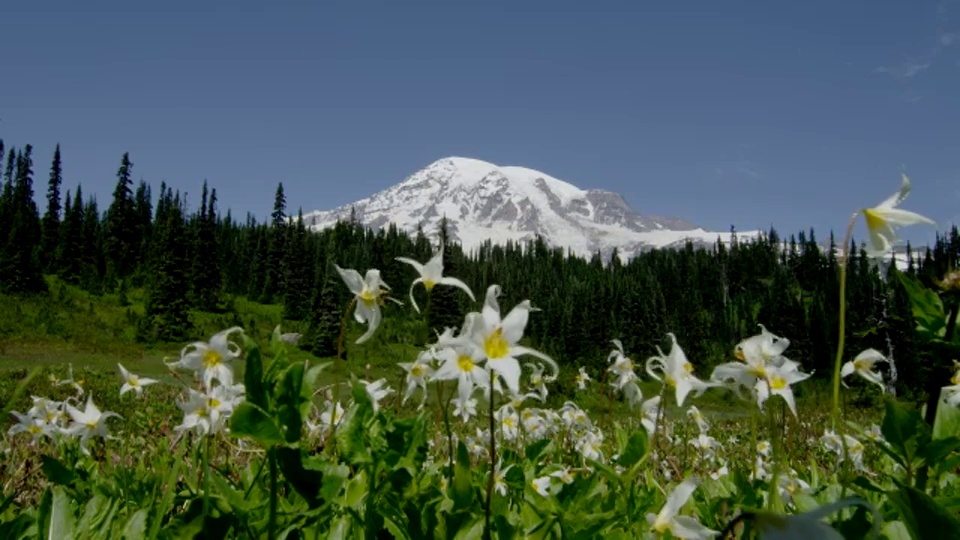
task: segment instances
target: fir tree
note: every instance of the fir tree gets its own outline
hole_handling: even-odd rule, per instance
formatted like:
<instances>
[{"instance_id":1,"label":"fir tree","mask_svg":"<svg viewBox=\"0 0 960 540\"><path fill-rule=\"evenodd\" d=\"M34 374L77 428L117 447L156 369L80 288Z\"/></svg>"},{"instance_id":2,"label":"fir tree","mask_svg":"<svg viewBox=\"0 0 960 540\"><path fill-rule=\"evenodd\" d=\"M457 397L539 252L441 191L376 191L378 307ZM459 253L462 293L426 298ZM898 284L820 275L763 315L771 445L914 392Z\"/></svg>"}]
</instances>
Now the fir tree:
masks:
<instances>
[{"instance_id":1,"label":"fir tree","mask_svg":"<svg viewBox=\"0 0 960 540\"><path fill-rule=\"evenodd\" d=\"M309 263L311 259L307 253L307 233L304 223L301 209L295 226L288 227L288 234L285 242L286 248L283 264L284 272L283 284L284 288L284 318L292 320L302 320L307 317L311 302L310 276L314 275Z\"/></svg>"},{"instance_id":2,"label":"fir tree","mask_svg":"<svg viewBox=\"0 0 960 540\"><path fill-rule=\"evenodd\" d=\"M70 191L66 193L64 216L57 248L56 258L58 262L56 270L61 279L73 284L79 284L82 275L83 225L84 212L82 198L82 188L78 186L75 196L71 199Z\"/></svg>"},{"instance_id":3,"label":"fir tree","mask_svg":"<svg viewBox=\"0 0 960 540\"><path fill-rule=\"evenodd\" d=\"M140 246L136 245L136 221L134 206L131 173L132 165L128 153L124 153L117 175L117 183L113 193L113 200L107 211L103 234L103 238L108 277L124 279L132 273L137 251Z\"/></svg>"},{"instance_id":4,"label":"fir tree","mask_svg":"<svg viewBox=\"0 0 960 540\"><path fill-rule=\"evenodd\" d=\"M103 254L103 246L102 227L98 205L96 198L91 196L83 208L83 225L80 257L81 261L81 287L94 294L99 294L103 291L105 268L105 260Z\"/></svg>"},{"instance_id":5,"label":"fir tree","mask_svg":"<svg viewBox=\"0 0 960 540\"><path fill-rule=\"evenodd\" d=\"M202 194L201 210L195 227L194 252L193 260L192 281L194 305L199 309L205 311L221 311L223 278L218 241L216 233L217 221L215 211L216 189L208 194L207 184L204 182Z\"/></svg>"},{"instance_id":6,"label":"fir tree","mask_svg":"<svg viewBox=\"0 0 960 540\"><path fill-rule=\"evenodd\" d=\"M32 145L26 145L22 153L17 156L16 179L13 185L10 199L6 204L10 228L6 232L5 244L0 253L0 289L15 293L38 293L46 291L46 284L44 280L38 254L38 250L41 231L39 214L33 197Z\"/></svg>"},{"instance_id":7,"label":"fir tree","mask_svg":"<svg viewBox=\"0 0 960 540\"><path fill-rule=\"evenodd\" d=\"M138 335L144 341L181 341L187 338L192 328L189 316L190 304L189 299L188 244L184 221L182 205L177 194L176 198L165 200L165 219L163 223L158 222L152 257L153 262L152 277L148 286L144 318L139 327ZM160 197L171 197L169 191Z\"/></svg>"},{"instance_id":8,"label":"fir tree","mask_svg":"<svg viewBox=\"0 0 960 540\"><path fill-rule=\"evenodd\" d=\"M459 308L457 294L463 294L453 287L434 287L429 296L426 310L428 326L433 331L441 333L448 327L453 328L459 328L463 321L464 315ZM457 275L458 267L453 258L453 248L449 233L449 224L445 216L439 221L438 232L440 246L443 250L443 261L444 273L448 275Z\"/></svg>"},{"instance_id":9,"label":"fir tree","mask_svg":"<svg viewBox=\"0 0 960 540\"><path fill-rule=\"evenodd\" d=\"M317 282L312 301L309 316L309 326L300 345L305 349L320 357L331 357L337 355L337 341L339 337L341 312L338 293L341 285L333 279L331 272L327 271L322 273Z\"/></svg>"},{"instance_id":10,"label":"fir tree","mask_svg":"<svg viewBox=\"0 0 960 540\"><path fill-rule=\"evenodd\" d=\"M272 219L269 238L269 251L266 270L266 276L260 300L265 303L271 303L275 301L277 296L282 294L284 290L283 277L283 263L286 234L286 200L282 183L279 182L275 195L274 209L271 215Z\"/></svg>"},{"instance_id":11,"label":"fir tree","mask_svg":"<svg viewBox=\"0 0 960 540\"><path fill-rule=\"evenodd\" d=\"M53 270L56 264L55 257L59 240L59 231L61 223L61 195L60 190L62 183L62 169L60 148L59 143L56 147L51 167L47 191L47 207L42 222L42 236L40 254L42 264L45 270L49 272Z\"/></svg>"}]
</instances>

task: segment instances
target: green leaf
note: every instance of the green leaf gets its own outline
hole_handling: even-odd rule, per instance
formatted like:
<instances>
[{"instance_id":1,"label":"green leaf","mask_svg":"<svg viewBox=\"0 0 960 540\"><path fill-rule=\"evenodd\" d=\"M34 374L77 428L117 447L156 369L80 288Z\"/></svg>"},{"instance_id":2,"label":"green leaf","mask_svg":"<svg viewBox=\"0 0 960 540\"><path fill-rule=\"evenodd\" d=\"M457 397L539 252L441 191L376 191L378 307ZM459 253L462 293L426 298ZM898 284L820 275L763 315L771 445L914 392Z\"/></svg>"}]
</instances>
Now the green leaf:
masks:
<instances>
[{"instance_id":1,"label":"green leaf","mask_svg":"<svg viewBox=\"0 0 960 540\"><path fill-rule=\"evenodd\" d=\"M367 481L365 471L362 470L351 479L347 483L343 498L343 506L355 509L359 509L360 504L367 492Z\"/></svg>"},{"instance_id":2,"label":"green leaf","mask_svg":"<svg viewBox=\"0 0 960 540\"><path fill-rule=\"evenodd\" d=\"M620 465L628 469L633 466L644 458L648 450L648 436L645 429L640 429L633 432L627 441L626 445L621 454L619 460Z\"/></svg>"},{"instance_id":3,"label":"green leaf","mask_svg":"<svg viewBox=\"0 0 960 540\"><path fill-rule=\"evenodd\" d=\"M929 440L929 429L918 412L907 409L889 399L886 403L886 412L881 427L881 431L885 439L895 453L899 454L907 464L912 462L917 453L917 449Z\"/></svg>"},{"instance_id":4,"label":"green leaf","mask_svg":"<svg viewBox=\"0 0 960 540\"><path fill-rule=\"evenodd\" d=\"M944 399L943 390L941 387L940 393L940 397L933 427L932 436L934 440L942 439L960 433L960 408L951 405Z\"/></svg>"},{"instance_id":5,"label":"green leaf","mask_svg":"<svg viewBox=\"0 0 960 540\"><path fill-rule=\"evenodd\" d=\"M244 378L245 392L245 400L254 404L263 409L269 408L265 389L263 364L260 349L254 340L244 333L244 347L246 354Z\"/></svg>"},{"instance_id":6,"label":"green leaf","mask_svg":"<svg viewBox=\"0 0 960 540\"><path fill-rule=\"evenodd\" d=\"M302 400L301 391L304 375L304 362L299 362L289 366L284 372L275 393L276 412L280 427L286 441L292 443L299 441L302 431Z\"/></svg>"},{"instance_id":7,"label":"green leaf","mask_svg":"<svg viewBox=\"0 0 960 540\"><path fill-rule=\"evenodd\" d=\"M48 480L55 484L67 486L73 483L76 477L75 473L56 459L48 455L41 455L42 469Z\"/></svg>"},{"instance_id":8,"label":"green leaf","mask_svg":"<svg viewBox=\"0 0 960 540\"><path fill-rule=\"evenodd\" d=\"M307 502L310 508L320 507L321 501L318 496L323 482L323 474L316 470L309 470L304 467L303 460L306 456L304 451L299 448L279 447L276 452L280 469L287 480L294 488Z\"/></svg>"},{"instance_id":9,"label":"green leaf","mask_svg":"<svg viewBox=\"0 0 960 540\"><path fill-rule=\"evenodd\" d=\"M937 538L941 540L960 540L960 519L951 514L927 494L909 486L903 486L899 491L888 493L888 498L900 511L902 520L914 538Z\"/></svg>"},{"instance_id":10,"label":"green leaf","mask_svg":"<svg viewBox=\"0 0 960 540\"><path fill-rule=\"evenodd\" d=\"M941 298L934 291L923 286L918 280L900 272L895 273L909 296L913 315L919 330L929 338L942 335L946 326L946 316Z\"/></svg>"},{"instance_id":11,"label":"green leaf","mask_svg":"<svg viewBox=\"0 0 960 540\"><path fill-rule=\"evenodd\" d=\"M123 538L130 539L130 540L141 539L145 537L146 527L147 511L144 509L140 509L131 516L127 521L123 530Z\"/></svg>"},{"instance_id":12,"label":"green leaf","mask_svg":"<svg viewBox=\"0 0 960 540\"><path fill-rule=\"evenodd\" d=\"M889 521L884 524L881 530L882 537L888 540L911 540L910 533L902 521Z\"/></svg>"},{"instance_id":13,"label":"green leaf","mask_svg":"<svg viewBox=\"0 0 960 540\"><path fill-rule=\"evenodd\" d=\"M541 457L548 449L552 451L552 445L553 439L545 438L534 442L526 447L524 454L526 461L530 463L535 463L539 461Z\"/></svg>"},{"instance_id":14,"label":"green leaf","mask_svg":"<svg viewBox=\"0 0 960 540\"><path fill-rule=\"evenodd\" d=\"M55 486L52 490L52 502L50 510L49 523L45 537L50 540L58 540L62 539L73 538L74 525L75 519L71 505L71 502L63 487L59 486Z\"/></svg>"},{"instance_id":15,"label":"green leaf","mask_svg":"<svg viewBox=\"0 0 960 540\"><path fill-rule=\"evenodd\" d=\"M283 443L284 439L278 427L265 411L251 402L245 401L234 410L230 420L231 435L237 437L249 437L265 447Z\"/></svg>"},{"instance_id":16,"label":"green leaf","mask_svg":"<svg viewBox=\"0 0 960 540\"><path fill-rule=\"evenodd\" d=\"M458 442L456 464L454 470L454 478L450 485L451 491L451 499L453 500L455 509L463 509L467 508L471 505L473 497L473 487L470 456L467 448L462 440Z\"/></svg>"}]
</instances>

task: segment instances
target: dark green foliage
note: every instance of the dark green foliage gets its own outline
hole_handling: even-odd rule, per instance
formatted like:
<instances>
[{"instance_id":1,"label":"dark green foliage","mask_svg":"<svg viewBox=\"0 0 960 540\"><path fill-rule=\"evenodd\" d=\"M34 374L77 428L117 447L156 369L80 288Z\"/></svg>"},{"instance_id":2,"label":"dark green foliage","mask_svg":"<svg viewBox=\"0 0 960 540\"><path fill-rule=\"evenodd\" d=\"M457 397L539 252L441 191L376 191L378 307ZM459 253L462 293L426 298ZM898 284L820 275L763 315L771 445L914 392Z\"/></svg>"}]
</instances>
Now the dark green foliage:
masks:
<instances>
[{"instance_id":1,"label":"dark green foliage","mask_svg":"<svg viewBox=\"0 0 960 540\"><path fill-rule=\"evenodd\" d=\"M51 168L47 191L47 208L42 220L42 236L40 253L41 263L47 272L55 271L57 249L59 242L59 237L61 221L61 195L60 190L62 183L62 168L60 148L59 143L56 147Z\"/></svg>"},{"instance_id":2,"label":"dark green foliage","mask_svg":"<svg viewBox=\"0 0 960 540\"><path fill-rule=\"evenodd\" d=\"M165 220L157 225L152 258L152 277L148 284L148 294L144 318L138 329L138 334L143 340L182 341L188 337L192 326L189 318L190 304L189 297L190 283L188 241L179 194L174 197L169 190L162 194Z\"/></svg>"},{"instance_id":3,"label":"dark green foliage","mask_svg":"<svg viewBox=\"0 0 960 540\"><path fill-rule=\"evenodd\" d=\"M320 357L331 357L337 355L337 342L339 334L343 307L340 303L342 285L334 280L339 279L332 270L322 273L318 280L318 284L313 297L309 314L309 326L300 344L305 349Z\"/></svg>"},{"instance_id":4,"label":"dark green foliage","mask_svg":"<svg viewBox=\"0 0 960 540\"><path fill-rule=\"evenodd\" d=\"M113 193L113 200L107 211L106 218L103 228L103 237L105 259L107 264L107 273L112 278L125 278L131 274L140 247L136 237L137 233L131 174L132 165L128 153L124 153L117 175L117 183Z\"/></svg>"},{"instance_id":5,"label":"dark green foliage","mask_svg":"<svg viewBox=\"0 0 960 540\"><path fill-rule=\"evenodd\" d=\"M465 295L458 289L446 286L436 286L429 294L426 310L428 325L432 332L441 333L447 328L458 328L462 325L464 318L464 312L460 307L458 301L458 295ZM438 227L439 244L443 251L444 275L459 275L457 266L453 259L453 247L450 238L448 221L443 216Z\"/></svg>"},{"instance_id":6,"label":"dark green foliage","mask_svg":"<svg viewBox=\"0 0 960 540\"><path fill-rule=\"evenodd\" d=\"M38 253L41 234L40 218L33 196L32 146L26 145L23 151L17 154L15 175L8 161L1 206L2 222L6 228L0 231L0 290L13 293L40 293L46 290Z\"/></svg>"},{"instance_id":7,"label":"dark green foliage","mask_svg":"<svg viewBox=\"0 0 960 540\"><path fill-rule=\"evenodd\" d=\"M272 220L269 231L268 244L268 252L266 260L266 273L261 294L261 300L265 303L271 303L285 290L283 281L284 277L283 263L285 248L285 243L288 225L285 212L286 208L286 201L282 183L279 183L275 195L274 209L271 215Z\"/></svg>"},{"instance_id":8,"label":"dark green foliage","mask_svg":"<svg viewBox=\"0 0 960 540\"><path fill-rule=\"evenodd\" d=\"M222 311L223 295L222 286L223 280L219 244L216 232L217 226L217 217L215 208L216 200L216 190L208 193L207 185L204 181L200 213L195 218L192 225L194 239L193 243L191 287L194 306L199 310L215 312Z\"/></svg>"},{"instance_id":9,"label":"dark green foliage","mask_svg":"<svg viewBox=\"0 0 960 540\"><path fill-rule=\"evenodd\" d=\"M311 263L313 259L308 253L308 236L303 220L302 211L300 211L295 225L287 227L286 247L282 264L284 276L283 287L284 318L298 321L307 318L313 294L311 284L314 273Z\"/></svg>"}]
</instances>

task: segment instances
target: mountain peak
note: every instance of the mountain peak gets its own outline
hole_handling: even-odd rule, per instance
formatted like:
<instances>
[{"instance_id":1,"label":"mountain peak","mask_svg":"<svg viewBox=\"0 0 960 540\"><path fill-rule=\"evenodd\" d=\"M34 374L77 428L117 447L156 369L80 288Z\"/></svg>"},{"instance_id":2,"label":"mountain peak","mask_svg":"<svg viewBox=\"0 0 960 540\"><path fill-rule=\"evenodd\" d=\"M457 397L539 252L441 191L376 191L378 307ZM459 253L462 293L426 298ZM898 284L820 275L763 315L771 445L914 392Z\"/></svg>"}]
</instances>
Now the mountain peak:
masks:
<instances>
[{"instance_id":1,"label":"mountain peak","mask_svg":"<svg viewBox=\"0 0 960 540\"><path fill-rule=\"evenodd\" d=\"M596 189L586 190L537 170L519 166L501 166L485 161L466 157L452 156L437 160L393 186L359 201L332 210L311 212L303 217L311 228L322 229L350 216L353 211L360 223L375 228L394 222L402 231L414 232L418 226L429 232L434 231L441 218L446 216L451 226L451 236L468 251L489 240L496 244L511 240L522 242L541 236L548 244L567 248L579 255L587 257L598 251L607 254L615 248L625 258L652 247L662 247L690 240L712 244L718 239L729 241L729 233L711 233L681 219L643 216L634 211L620 194ZM741 237L752 235L748 233L738 233Z\"/></svg>"}]
</instances>

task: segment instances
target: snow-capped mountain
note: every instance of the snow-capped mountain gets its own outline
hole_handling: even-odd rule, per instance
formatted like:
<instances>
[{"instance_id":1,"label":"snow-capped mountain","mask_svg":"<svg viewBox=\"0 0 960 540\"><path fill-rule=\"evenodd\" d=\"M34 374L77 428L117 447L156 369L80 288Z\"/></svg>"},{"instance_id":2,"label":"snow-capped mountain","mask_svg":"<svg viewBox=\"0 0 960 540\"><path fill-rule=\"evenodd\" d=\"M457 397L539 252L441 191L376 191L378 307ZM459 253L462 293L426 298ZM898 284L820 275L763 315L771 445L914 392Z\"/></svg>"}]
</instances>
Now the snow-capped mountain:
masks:
<instances>
[{"instance_id":1,"label":"snow-capped mountain","mask_svg":"<svg viewBox=\"0 0 960 540\"><path fill-rule=\"evenodd\" d=\"M649 248L682 245L687 239L697 243L714 244L718 238L725 243L730 241L730 232L710 232L678 218L641 215L634 211L619 194L601 190L585 190L536 170L512 166L500 166L480 160L458 157L448 157L437 161L410 176L402 182L369 197L332 210L312 212L304 215L305 224L315 229L327 228L354 215L360 223L375 228L394 222L402 231L414 232L420 225L426 234L434 233L441 218L446 215L451 235L468 252L489 239L494 243L531 240L540 234L549 245L567 248L587 258L599 250L605 257L616 247L621 257L627 258ZM756 237L758 231L737 232L738 238Z\"/></svg>"}]
</instances>

